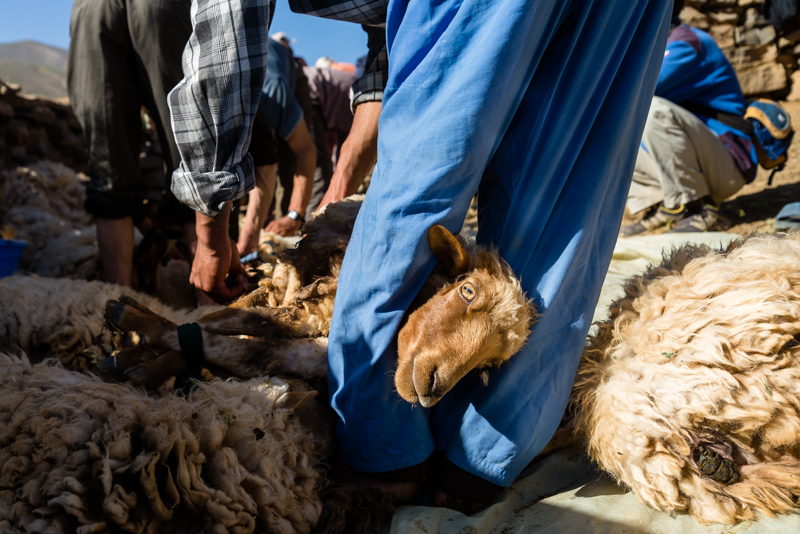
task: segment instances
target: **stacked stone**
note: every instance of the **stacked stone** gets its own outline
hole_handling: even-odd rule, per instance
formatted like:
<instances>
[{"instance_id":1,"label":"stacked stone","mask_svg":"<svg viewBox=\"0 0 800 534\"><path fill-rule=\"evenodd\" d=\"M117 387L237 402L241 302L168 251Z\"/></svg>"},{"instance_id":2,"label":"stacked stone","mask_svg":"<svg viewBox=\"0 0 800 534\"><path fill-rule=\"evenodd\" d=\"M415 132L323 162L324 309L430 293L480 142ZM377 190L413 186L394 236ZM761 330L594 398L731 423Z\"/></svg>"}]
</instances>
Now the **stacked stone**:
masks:
<instances>
[{"instance_id":1,"label":"stacked stone","mask_svg":"<svg viewBox=\"0 0 800 534\"><path fill-rule=\"evenodd\" d=\"M0 169L32 164L42 159L62 163L78 171L85 171L87 159L82 131L80 125L68 104L33 96L21 94L19 85L4 82L0 79Z\"/></svg>"},{"instance_id":2,"label":"stacked stone","mask_svg":"<svg viewBox=\"0 0 800 534\"><path fill-rule=\"evenodd\" d=\"M685 7L680 15L683 22L708 32L714 38L731 62L736 71L745 96L770 96L774 98L787 98L794 77L799 76L797 59L800 54L800 29L779 37L760 12L766 0L686 0ZM800 89L800 78L794 87Z\"/></svg>"}]
</instances>

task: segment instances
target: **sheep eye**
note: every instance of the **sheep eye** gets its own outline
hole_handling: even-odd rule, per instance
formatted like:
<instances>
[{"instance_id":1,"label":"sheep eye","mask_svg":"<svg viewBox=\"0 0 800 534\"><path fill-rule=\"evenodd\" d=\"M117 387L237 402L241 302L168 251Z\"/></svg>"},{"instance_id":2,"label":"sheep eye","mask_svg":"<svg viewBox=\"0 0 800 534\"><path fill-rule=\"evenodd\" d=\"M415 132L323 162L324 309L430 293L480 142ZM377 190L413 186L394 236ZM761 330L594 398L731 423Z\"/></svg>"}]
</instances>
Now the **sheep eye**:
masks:
<instances>
[{"instance_id":1,"label":"sheep eye","mask_svg":"<svg viewBox=\"0 0 800 534\"><path fill-rule=\"evenodd\" d=\"M460 290L461 294L466 300L470 302L474 299L476 295L476 291L474 287L471 283L467 282L461 286Z\"/></svg>"}]
</instances>

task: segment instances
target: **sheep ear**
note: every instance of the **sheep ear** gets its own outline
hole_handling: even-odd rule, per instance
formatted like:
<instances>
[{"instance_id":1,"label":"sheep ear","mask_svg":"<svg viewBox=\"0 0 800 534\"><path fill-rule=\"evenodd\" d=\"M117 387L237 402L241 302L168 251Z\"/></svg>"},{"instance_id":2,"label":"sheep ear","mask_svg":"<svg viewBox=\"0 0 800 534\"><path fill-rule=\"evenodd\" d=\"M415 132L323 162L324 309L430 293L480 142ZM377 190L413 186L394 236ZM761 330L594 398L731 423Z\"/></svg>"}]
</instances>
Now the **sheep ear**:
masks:
<instances>
[{"instance_id":1,"label":"sheep ear","mask_svg":"<svg viewBox=\"0 0 800 534\"><path fill-rule=\"evenodd\" d=\"M468 271L469 264L469 258L466 250L460 240L441 225L434 225L429 229L428 234L429 244L433 252L441 262L448 276L456 277Z\"/></svg>"}]
</instances>

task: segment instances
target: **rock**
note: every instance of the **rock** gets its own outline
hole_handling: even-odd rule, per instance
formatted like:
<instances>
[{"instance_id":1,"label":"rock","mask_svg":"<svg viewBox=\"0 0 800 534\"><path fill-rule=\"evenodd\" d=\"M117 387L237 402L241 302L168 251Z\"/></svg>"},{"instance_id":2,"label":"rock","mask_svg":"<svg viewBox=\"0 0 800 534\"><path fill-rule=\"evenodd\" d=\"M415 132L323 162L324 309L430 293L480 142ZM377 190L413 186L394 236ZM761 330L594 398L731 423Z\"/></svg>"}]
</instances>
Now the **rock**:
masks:
<instances>
[{"instance_id":1,"label":"rock","mask_svg":"<svg viewBox=\"0 0 800 534\"><path fill-rule=\"evenodd\" d=\"M781 54L777 57L776 62L784 67L786 72L787 76L791 75L797 68L797 60L793 55L789 54Z\"/></svg>"},{"instance_id":2,"label":"rock","mask_svg":"<svg viewBox=\"0 0 800 534\"><path fill-rule=\"evenodd\" d=\"M736 24L739 19L739 14L734 12L710 12L706 14L710 20L715 23L720 24Z\"/></svg>"},{"instance_id":3,"label":"rock","mask_svg":"<svg viewBox=\"0 0 800 534\"><path fill-rule=\"evenodd\" d=\"M709 28L708 32L715 40L720 48L724 49L732 47L735 45L734 36L734 30L735 26L731 24L721 24L719 25L714 25Z\"/></svg>"},{"instance_id":4,"label":"rock","mask_svg":"<svg viewBox=\"0 0 800 534\"><path fill-rule=\"evenodd\" d=\"M742 7L756 6L760 6L764 4L766 0L739 0L738 5Z\"/></svg>"},{"instance_id":5,"label":"rock","mask_svg":"<svg viewBox=\"0 0 800 534\"><path fill-rule=\"evenodd\" d=\"M778 56L778 47L774 44L763 44L759 45L740 46L725 51L728 58L735 70L737 71L765 63L775 61Z\"/></svg>"},{"instance_id":6,"label":"rock","mask_svg":"<svg viewBox=\"0 0 800 534\"><path fill-rule=\"evenodd\" d=\"M702 30L707 30L710 26L709 17L696 9L691 7L685 7L680 14L680 18L681 22Z\"/></svg>"},{"instance_id":7,"label":"rock","mask_svg":"<svg viewBox=\"0 0 800 534\"><path fill-rule=\"evenodd\" d=\"M8 103L4 101L0 101L0 118L6 119L10 119L14 117L14 110L12 106Z\"/></svg>"},{"instance_id":8,"label":"rock","mask_svg":"<svg viewBox=\"0 0 800 534\"><path fill-rule=\"evenodd\" d=\"M776 30L771 26L765 26L767 27L746 29L741 27L736 27L734 34L734 41L736 46L747 45L755 45L774 42L776 38Z\"/></svg>"},{"instance_id":9,"label":"rock","mask_svg":"<svg viewBox=\"0 0 800 534\"><path fill-rule=\"evenodd\" d=\"M750 29L750 28L761 27L766 26L768 23L764 16L760 13L758 9L750 7L746 11L744 17L744 27Z\"/></svg>"},{"instance_id":10,"label":"rock","mask_svg":"<svg viewBox=\"0 0 800 534\"><path fill-rule=\"evenodd\" d=\"M737 72L740 84L745 96L756 95L781 90L787 88L787 78L785 68L781 65L777 63L769 63Z\"/></svg>"},{"instance_id":11,"label":"rock","mask_svg":"<svg viewBox=\"0 0 800 534\"><path fill-rule=\"evenodd\" d=\"M703 8L707 2L707 0L686 0L685 2L685 6L697 9Z\"/></svg>"},{"instance_id":12,"label":"rock","mask_svg":"<svg viewBox=\"0 0 800 534\"><path fill-rule=\"evenodd\" d=\"M789 94L784 100L791 102L795 102L800 101L800 71L796 71L791 74L791 90Z\"/></svg>"}]
</instances>

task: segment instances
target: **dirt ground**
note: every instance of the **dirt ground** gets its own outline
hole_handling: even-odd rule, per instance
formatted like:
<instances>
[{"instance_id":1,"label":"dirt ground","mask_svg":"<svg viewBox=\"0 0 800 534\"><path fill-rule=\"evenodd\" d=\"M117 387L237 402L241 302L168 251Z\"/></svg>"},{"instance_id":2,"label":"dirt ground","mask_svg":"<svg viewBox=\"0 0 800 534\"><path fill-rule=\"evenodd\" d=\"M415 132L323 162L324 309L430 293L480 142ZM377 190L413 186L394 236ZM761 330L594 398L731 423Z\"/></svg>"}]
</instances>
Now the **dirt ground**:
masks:
<instances>
[{"instance_id":1,"label":"dirt ground","mask_svg":"<svg viewBox=\"0 0 800 534\"><path fill-rule=\"evenodd\" d=\"M727 231L743 235L748 235L754 232L774 233L774 219L779 210L787 203L800 201L800 134L796 134L790 147L788 160L783 170L774 175L772 183L768 185L769 171L759 168L756 179L741 190L734 196L722 204L722 213L730 220L732 225ZM790 114L795 131L800 129L800 102L780 102ZM630 218L627 213L622 225L640 220L641 214ZM667 229L660 229L650 233L663 233Z\"/></svg>"}]
</instances>

